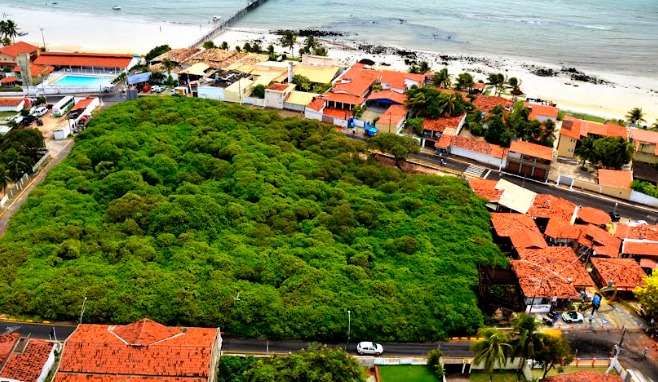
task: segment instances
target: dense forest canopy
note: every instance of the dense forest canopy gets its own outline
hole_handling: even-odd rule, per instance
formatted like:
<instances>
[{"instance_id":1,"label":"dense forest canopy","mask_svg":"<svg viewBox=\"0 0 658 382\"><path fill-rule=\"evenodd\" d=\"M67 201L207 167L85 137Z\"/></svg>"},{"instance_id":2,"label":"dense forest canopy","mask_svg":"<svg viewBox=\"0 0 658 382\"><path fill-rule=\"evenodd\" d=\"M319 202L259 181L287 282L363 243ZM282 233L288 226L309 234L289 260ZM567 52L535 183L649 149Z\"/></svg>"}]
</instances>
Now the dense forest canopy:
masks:
<instances>
[{"instance_id":1,"label":"dense forest canopy","mask_svg":"<svg viewBox=\"0 0 658 382\"><path fill-rule=\"evenodd\" d=\"M34 190L15 217L0 244L0 304L4 313L50 319L78 319L83 298L87 297L84 322L127 323L146 316L167 324L219 326L229 335L342 340L347 333L347 310L351 310L352 339L403 340L428 340L476 330L483 320L474 291L477 284L476 264L505 262L489 233L489 215L483 204L459 178L404 174L394 167L383 166L367 155L364 144L334 133L332 126L208 100L164 97L125 102L103 111L77 139L70 156L52 170L44 183Z\"/></svg>"}]
</instances>

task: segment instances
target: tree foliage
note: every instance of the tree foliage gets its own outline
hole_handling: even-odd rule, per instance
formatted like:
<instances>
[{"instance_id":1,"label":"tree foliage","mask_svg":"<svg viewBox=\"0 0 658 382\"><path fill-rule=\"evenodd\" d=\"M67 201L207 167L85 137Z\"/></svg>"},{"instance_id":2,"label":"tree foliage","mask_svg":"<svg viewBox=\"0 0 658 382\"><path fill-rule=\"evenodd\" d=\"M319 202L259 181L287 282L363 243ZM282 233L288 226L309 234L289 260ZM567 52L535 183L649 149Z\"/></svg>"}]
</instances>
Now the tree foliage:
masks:
<instances>
[{"instance_id":1,"label":"tree foliage","mask_svg":"<svg viewBox=\"0 0 658 382\"><path fill-rule=\"evenodd\" d=\"M475 292L478 263L501 264L506 261L490 238L489 213L461 178L409 175L368 158L364 142L349 140L325 124L198 98L146 97L113 106L100 113L78 137L70 155L49 172L47 179L30 194L0 241L0 303L4 313L53 320L76 320L82 300L86 295L85 322L128 323L146 316L165 324L221 327L228 335L344 340L347 330L346 310L352 310L352 337L379 340L434 340L472 332L483 323Z\"/></svg>"},{"instance_id":2,"label":"tree foliage","mask_svg":"<svg viewBox=\"0 0 658 382\"><path fill-rule=\"evenodd\" d=\"M596 166L600 165L606 168L621 169L626 164L630 162L633 156L635 148L632 143L627 141L621 137L606 137L596 138L587 136L581 140L575 150L575 153L583 162L588 161Z\"/></svg>"},{"instance_id":3,"label":"tree foliage","mask_svg":"<svg viewBox=\"0 0 658 382\"><path fill-rule=\"evenodd\" d=\"M21 178L23 174L32 172L32 168L42 156L45 145L44 137L38 129L12 129L10 132L0 137L0 164L6 172L8 178L15 181Z\"/></svg>"},{"instance_id":4,"label":"tree foliage","mask_svg":"<svg viewBox=\"0 0 658 382\"><path fill-rule=\"evenodd\" d=\"M470 349L476 354L473 360L473 364L483 364L483 369L489 376L491 382L493 377L493 373L496 366L501 367L506 365L508 356L512 354L513 347L509 344L510 336L508 332L490 327L478 329L478 335L479 339L471 343Z\"/></svg>"},{"instance_id":5,"label":"tree foliage","mask_svg":"<svg viewBox=\"0 0 658 382\"><path fill-rule=\"evenodd\" d=\"M396 162L399 166L400 162L406 160L409 154L419 153L420 149L418 141L411 137L405 135L403 136L391 133L383 133L369 139L368 144L369 147L394 156Z\"/></svg>"},{"instance_id":6,"label":"tree foliage","mask_svg":"<svg viewBox=\"0 0 658 382\"><path fill-rule=\"evenodd\" d=\"M548 372L556 366L561 367L569 364L574 360L574 355L571 350L569 342L560 333L548 334L542 336L541 345L535 352L534 359L542 365L544 373L542 379L545 379Z\"/></svg>"},{"instance_id":7,"label":"tree foliage","mask_svg":"<svg viewBox=\"0 0 658 382\"><path fill-rule=\"evenodd\" d=\"M261 358L245 374L248 382L324 382L328 381L337 382L365 382L366 378L365 370L356 359L352 357L340 348L330 348L326 346L316 346L312 344L308 350L293 353L287 356L275 356L271 358Z\"/></svg>"},{"instance_id":8,"label":"tree foliage","mask_svg":"<svg viewBox=\"0 0 658 382\"><path fill-rule=\"evenodd\" d=\"M172 49L169 45L165 44L163 45L157 46L152 49L145 55L145 60L150 61L159 56L171 50Z\"/></svg>"},{"instance_id":9,"label":"tree foliage","mask_svg":"<svg viewBox=\"0 0 658 382\"><path fill-rule=\"evenodd\" d=\"M474 108L469 102L464 100L460 94L453 94L442 92L439 90L427 87L420 88L413 86L407 93L406 107L410 110L411 115L415 117L435 119L443 116L446 117L462 115L466 112Z\"/></svg>"},{"instance_id":10,"label":"tree foliage","mask_svg":"<svg viewBox=\"0 0 658 382\"><path fill-rule=\"evenodd\" d=\"M651 276L644 278L645 286L637 287L634 291L635 295L645 311L650 317L658 318L658 270L654 269Z\"/></svg>"},{"instance_id":11,"label":"tree foliage","mask_svg":"<svg viewBox=\"0 0 658 382\"><path fill-rule=\"evenodd\" d=\"M252 96L257 98L264 99L265 95L265 91L266 89L265 85L261 84L259 84L255 86L252 91Z\"/></svg>"},{"instance_id":12,"label":"tree foliage","mask_svg":"<svg viewBox=\"0 0 658 382\"><path fill-rule=\"evenodd\" d=\"M284 48L286 47L290 48L291 52L291 56L294 56L294 47L297 39L297 35L291 30L287 30L283 32L283 34L280 39L280 43Z\"/></svg>"},{"instance_id":13,"label":"tree foliage","mask_svg":"<svg viewBox=\"0 0 658 382\"><path fill-rule=\"evenodd\" d=\"M541 122L530 119L530 109L519 105L510 112L506 112L502 107L498 106L494 108L484 117L479 110L475 110L467 116L466 121L471 133L477 136L483 136L487 142L507 147L509 147L513 139L517 139L550 147L552 147L555 139L554 131L556 126L552 120L548 120Z\"/></svg>"}]
</instances>

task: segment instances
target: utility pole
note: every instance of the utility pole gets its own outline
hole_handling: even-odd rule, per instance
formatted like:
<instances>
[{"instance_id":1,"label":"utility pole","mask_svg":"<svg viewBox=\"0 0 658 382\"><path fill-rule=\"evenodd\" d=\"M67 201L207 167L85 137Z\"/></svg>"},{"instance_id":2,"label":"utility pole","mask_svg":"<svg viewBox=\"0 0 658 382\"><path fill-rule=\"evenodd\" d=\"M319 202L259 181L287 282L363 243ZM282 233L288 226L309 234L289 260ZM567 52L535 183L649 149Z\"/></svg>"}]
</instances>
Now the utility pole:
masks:
<instances>
[{"instance_id":1,"label":"utility pole","mask_svg":"<svg viewBox=\"0 0 658 382\"><path fill-rule=\"evenodd\" d=\"M43 34L44 29L42 26L40 29L42 37L43 47L43 51L46 51L46 47L44 33Z\"/></svg>"},{"instance_id":2,"label":"utility pole","mask_svg":"<svg viewBox=\"0 0 658 382\"><path fill-rule=\"evenodd\" d=\"M82 324L84 312L85 310L85 304L87 300L87 299L86 295L83 300L81 311L79 322L80 326Z\"/></svg>"},{"instance_id":3,"label":"utility pole","mask_svg":"<svg viewBox=\"0 0 658 382\"><path fill-rule=\"evenodd\" d=\"M619 342L618 345L621 348L624 338L624 337L626 333L626 329L624 325L622 328L622 330L621 337Z\"/></svg>"}]
</instances>

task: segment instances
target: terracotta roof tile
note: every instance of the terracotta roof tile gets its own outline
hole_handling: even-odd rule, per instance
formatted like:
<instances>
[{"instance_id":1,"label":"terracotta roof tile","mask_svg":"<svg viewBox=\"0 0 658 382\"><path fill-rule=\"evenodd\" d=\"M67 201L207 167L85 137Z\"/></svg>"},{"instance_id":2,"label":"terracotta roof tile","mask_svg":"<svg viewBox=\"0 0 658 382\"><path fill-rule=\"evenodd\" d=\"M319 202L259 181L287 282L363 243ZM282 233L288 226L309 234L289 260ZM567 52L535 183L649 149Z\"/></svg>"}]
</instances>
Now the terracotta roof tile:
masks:
<instances>
[{"instance_id":1,"label":"terracotta roof tile","mask_svg":"<svg viewBox=\"0 0 658 382\"><path fill-rule=\"evenodd\" d=\"M20 105L21 103L25 101L25 99L23 98L16 98L0 97L0 106L7 107L16 107Z\"/></svg>"},{"instance_id":2,"label":"terracotta roof tile","mask_svg":"<svg viewBox=\"0 0 658 382\"><path fill-rule=\"evenodd\" d=\"M268 90L281 91L279 92L285 91L288 87L290 85L286 84L275 83L271 84L267 87Z\"/></svg>"},{"instance_id":3,"label":"terracotta roof tile","mask_svg":"<svg viewBox=\"0 0 658 382\"><path fill-rule=\"evenodd\" d=\"M360 97L364 95L368 90L378 79L380 75L378 72L365 69L364 65L357 63L344 72L336 81L332 90L334 92L341 92Z\"/></svg>"},{"instance_id":4,"label":"terracotta roof tile","mask_svg":"<svg viewBox=\"0 0 658 382\"><path fill-rule=\"evenodd\" d=\"M638 141L648 143L654 143L654 144L658 143L658 132L641 129L634 128L630 128L629 137L630 138L637 142Z\"/></svg>"},{"instance_id":5,"label":"terracotta roof tile","mask_svg":"<svg viewBox=\"0 0 658 382\"><path fill-rule=\"evenodd\" d=\"M521 153L520 154L550 161L552 160L553 153L551 147L544 146L528 142L522 141L513 141L510 146L509 152Z\"/></svg>"},{"instance_id":6,"label":"terracotta roof tile","mask_svg":"<svg viewBox=\"0 0 658 382\"><path fill-rule=\"evenodd\" d=\"M618 125L610 124L604 124L596 122L577 119L573 119L573 130L580 131L580 136L586 136L591 134L606 137L613 137L617 136L626 139L628 138L628 134L627 129L623 127Z\"/></svg>"},{"instance_id":7,"label":"terracotta roof tile","mask_svg":"<svg viewBox=\"0 0 658 382\"><path fill-rule=\"evenodd\" d=\"M352 112L349 110L342 109L328 108L328 107L323 110L323 115L325 115L331 117L338 118L346 120L352 117Z\"/></svg>"},{"instance_id":8,"label":"terracotta roof tile","mask_svg":"<svg viewBox=\"0 0 658 382\"><path fill-rule=\"evenodd\" d=\"M636 261L632 259L610 258L592 258L591 260L594 268L600 277L600 282L605 285L610 281L614 282L618 289L623 290L631 290L638 286L644 285L644 279L647 275Z\"/></svg>"},{"instance_id":9,"label":"terracotta roof tile","mask_svg":"<svg viewBox=\"0 0 658 382\"><path fill-rule=\"evenodd\" d=\"M523 106L531 108L530 119L537 119L538 116L543 116L551 118L557 118L559 110L557 107L526 102Z\"/></svg>"},{"instance_id":10,"label":"terracotta roof tile","mask_svg":"<svg viewBox=\"0 0 658 382\"><path fill-rule=\"evenodd\" d=\"M560 130L560 134L563 135L579 140L581 138L581 134L580 125L575 124L573 120L568 120L564 119L562 123Z\"/></svg>"},{"instance_id":11,"label":"terracotta roof tile","mask_svg":"<svg viewBox=\"0 0 658 382\"><path fill-rule=\"evenodd\" d=\"M550 268L544 267L525 260L510 260L511 266L518 279L522 291L525 297L539 297L548 298L557 295L558 298L563 299L570 298L575 299L579 299L580 297L573 284L569 283L567 279L554 273Z\"/></svg>"},{"instance_id":12,"label":"terracotta roof tile","mask_svg":"<svg viewBox=\"0 0 658 382\"><path fill-rule=\"evenodd\" d=\"M34 64L52 66L83 66L87 67L92 66L98 67L125 68L129 65L133 58L133 55L127 54L80 53L58 52L43 52L34 60Z\"/></svg>"},{"instance_id":13,"label":"terracotta roof tile","mask_svg":"<svg viewBox=\"0 0 658 382\"><path fill-rule=\"evenodd\" d=\"M590 207L582 207L578 209L577 213L578 218L589 224L600 225L605 225L611 221L611 217L605 212L599 209L594 208Z\"/></svg>"},{"instance_id":14,"label":"terracotta roof tile","mask_svg":"<svg viewBox=\"0 0 658 382\"><path fill-rule=\"evenodd\" d=\"M26 43L20 40L19 42L1 47L0 49L0 53L7 55L11 57L15 58L22 53L26 53L30 54L38 51L39 47Z\"/></svg>"},{"instance_id":15,"label":"terracotta roof tile","mask_svg":"<svg viewBox=\"0 0 658 382\"><path fill-rule=\"evenodd\" d=\"M0 334L0 365L4 364L4 363L8 358L10 354L16 343L21 336L17 333L11 333L7 334Z\"/></svg>"},{"instance_id":16,"label":"terracotta roof tile","mask_svg":"<svg viewBox=\"0 0 658 382\"><path fill-rule=\"evenodd\" d=\"M175 63L180 63L194 55L200 52L202 50L199 48L176 48L168 51L154 58L151 62L160 62L167 59Z\"/></svg>"},{"instance_id":17,"label":"terracotta roof tile","mask_svg":"<svg viewBox=\"0 0 658 382\"><path fill-rule=\"evenodd\" d=\"M521 249L517 251L521 260L528 261L546 269L544 273L549 270L557 274L568 281L571 280L573 285L577 287L595 286L587 270L581 262L577 255L571 247L556 247L552 246L541 249Z\"/></svg>"},{"instance_id":18,"label":"terracotta roof tile","mask_svg":"<svg viewBox=\"0 0 658 382\"><path fill-rule=\"evenodd\" d=\"M476 97L472 103L476 109L488 113L497 106L500 106L507 109L511 108L513 106L513 102L510 100L502 97L496 96L486 96L483 95Z\"/></svg>"},{"instance_id":19,"label":"terracotta roof tile","mask_svg":"<svg viewBox=\"0 0 658 382\"><path fill-rule=\"evenodd\" d=\"M321 111L324 106L325 102L323 99L319 98L314 98L306 107L316 111Z\"/></svg>"},{"instance_id":20,"label":"terracotta roof tile","mask_svg":"<svg viewBox=\"0 0 658 382\"><path fill-rule=\"evenodd\" d=\"M599 185L620 188L630 188L630 185L633 180L633 172L629 170L616 170L598 169L598 177Z\"/></svg>"},{"instance_id":21,"label":"terracotta roof tile","mask_svg":"<svg viewBox=\"0 0 658 382\"><path fill-rule=\"evenodd\" d=\"M487 180L485 179L468 177L467 179L471 187L476 195L491 202L498 202L504 190L498 190L494 188L498 182L497 180Z\"/></svg>"},{"instance_id":22,"label":"terracotta roof tile","mask_svg":"<svg viewBox=\"0 0 658 382\"><path fill-rule=\"evenodd\" d=\"M491 213L491 222L498 236L503 237L509 237L516 232L523 231L535 231L539 232L538 228L534 220L528 215L516 213Z\"/></svg>"},{"instance_id":23,"label":"terracotta roof tile","mask_svg":"<svg viewBox=\"0 0 658 382\"><path fill-rule=\"evenodd\" d=\"M33 77L37 77L40 75L46 75L51 73L54 71L54 67L50 66L46 66L40 65L30 64L30 75ZM16 74L21 72L20 66L16 65L13 70Z\"/></svg>"},{"instance_id":24,"label":"terracotta roof tile","mask_svg":"<svg viewBox=\"0 0 658 382\"><path fill-rule=\"evenodd\" d=\"M569 221L557 217L555 218L550 218L545 230L544 234L549 237L556 239L577 240L581 235L581 230L583 226L571 225Z\"/></svg>"},{"instance_id":25,"label":"terracotta roof tile","mask_svg":"<svg viewBox=\"0 0 658 382\"><path fill-rule=\"evenodd\" d=\"M658 268L658 261L657 259L647 258L641 258L639 263L641 268L647 268L651 269Z\"/></svg>"},{"instance_id":26,"label":"terracotta roof tile","mask_svg":"<svg viewBox=\"0 0 658 382\"><path fill-rule=\"evenodd\" d=\"M87 108L94 100L97 97L87 97L85 98L80 100L73 106L72 110L83 109Z\"/></svg>"},{"instance_id":27,"label":"terracotta roof tile","mask_svg":"<svg viewBox=\"0 0 658 382\"><path fill-rule=\"evenodd\" d=\"M0 83L4 84L17 82L18 80L16 77L12 76L10 77L5 77L0 80Z\"/></svg>"},{"instance_id":28,"label":"terracotta roof tile","mask_svg":"<svg viewBox=\"0 0 658 382\"><path fill-rule=\"evenodd\" d=\"M0 377L17 380L24 382L36 382L40 376L54 346L54 344L43 340L29 339L27 344L22 353L12 353L4 367L0 372Z\"/></svg>"},{"instance_id":29,"label":"terracotta roof tile","mask_svg":"<svg viewBox=\"0 0 658 382\"><path fill-rule=\"evenodd\" d=\"M403 94L390 90L381 90L383 91L373 92L367 97L367 100L379 100L383 99L390 100L398 104L403 105L405 104L407 98L405 94Z\"/></svg>"},{"instance_id":30,"label":"terracotta roof tile","mask_svg":"<svg viewBox=\"0 0 658 382\"><path fill-rule=\"evenodd\" d=\"M658 257L658 242L652 241L648 241L631 239L627 239L623 241L621 253L623 254L645 256L651 256Z\"/></svg>"},{"instance_id":31,"label":"terracotta roof tile","mask_svg":"<svg viewBox=\"0 0 658 382\"><path fill-rule=\"evenodd\" d=\"M131 376L123 376L85 374L72 374L59 372L55 377L54 382L207 382L207 378L194 378L182 377L178 378L174 377L167 377L151 376L147 377Z\"/></svg>"},{"instance_id":32,"label":"terracotta roof tile","mask_svg":"<svg viewBox=\"0 0 658 382\"><path fill-rule=\"evenodd\" d=\"M569 373L562 374L555 376L546 378L544 382L623 382L623 379L619 375L605 374L588 371L579 371L581 372Z\"/></svg>"},{"instance_id":33,"label":"terracotta roof tile","mask_svg":"<svg viewBox=\"0 0 658 382\"><path fill-rule=\"evenodd\" d=\"M579 244L589 248L593 248L597 256L598 255L602 255L612 257L618 257L621 244L621 240L608 232L594 225L589 225L582 229L578 242Z\"/></svg>"},{"instance_id":34,"label":"terracotta roof tile","mask_svg":"<svg viewBox=\"0 0 658 382\"><path fill-rule=\"evenodd\" d=\"M544 248L548 247L548 246L542 234L537 228L533 230L525 230L519 231L512 233L510 237L513 247L517 250L521 249L534 248Z\"/></svg>"},{"instance_id":35,"label":"terracotta roof tile","mask_svg":"<svg viewBox=\"0 0 658 382\"><path fill-rule=\"evenodd\" d=\"M464 119L465 115L459 115L461 116L449 117L443 117L436 119L425 119L423 122L423 130L435 131L443 133L446 129L451 128L458 128L463 119Z\"/></svg>"},{"instance_id":36,"label":"terracotta roof tile","mask_svg":"<svg viewBox=\"0 0 658 382\"><path fill-rule=\"evenodd\" d=\"M641 225L633 226L622 224L616 224L615 236L620 238L639 239L645 239L647 240L658 241L658 225Z\"/></svg>"},{"instance_id":37,"label":"terracotta roof tile","mask_svg":"<svg viewBox=\"0 0 658 382\"><path fill-rule=\"evenodd\" d=\"M449 148L451 143L454 136L445 134L440 137L440 138L435 144L435 148L440 149L447 149Z\"/></svg>"},{"instance_id":38,"label":"terracotta roof tile","mask_svg":"<svg viewBox=\"0 0 658 382\"><path fill-rule=\"evenodd\" d=\"M484 141L466 137L458 136L453 136L450 142L450 147L458 147L467 150L476 152L498 158L504 158L507 154L507 149L500 146L491 144Z\"/></svg>"},{"instance_id":39,"label":"terracotta roof tile","mask_svg":"<svg viewBox=\"0 0 658 382\"><path fill-rule=\"evenodd\" d=\"M425 75L421 74L415 74L406 72L402 72L389 70L383 70L379 72L379 78L380 82L388 84L391 88L400 89L406 89L405 81L410 81L415 83L418 85L422 85L425 80Z\"/></svg>"},{"instance_id":40,"label":"terracotta roof tile","mask_svg":"<svg viewBox=\"0 0 658 382\"><path fill-rule=\"evenodd\" d=\"M376 125L380 125L386 126L390 125L392 126L396 126L402 121L406 118L407 110L403 105L391 105L382 115L378 121L377 121Z\"/></svg>"},{"instance_id":41,"label":"terracotta roof tile","mask_svg":"<svg viewBox=\"0 0 658 382\"><path fill-rule=\"evenodd\" d=\"M146 319L129 325L82 325L68 338L59 369L58 378L67 378L64 374L76 373L89 374L114 374L119 381L125 376L140 377L156 376L176 378L186 377L207 379L210 369L212 348L218 333L218 329L167 327Z\"/></svg>"},{"instance_id":42,"label":"terracotta roof tile","mask_svg":"<svg viewBox=\"0 0 658 382\"><path fill-rule=\"evenodd\" d=\"M324 100L349 104L352 105L360 105L365 102L365 98L359 96L355 96L350 94L329 92L325 93L321 96Z\"/></svg>"},{"instance_id":43,"label":"terracotta roof tile","mask_svg":"<svg viewBox=\"0 0 658 382\"><path fill-rule=\"evenodd\" d=\"M535 198L533 204L528 211L528 214L534 217L555 219L555 218L567 222L567 224L571 221L573 214L576 208L575 204L565 199L548 194L538 194Z\"/></svg>"}]
</instances>

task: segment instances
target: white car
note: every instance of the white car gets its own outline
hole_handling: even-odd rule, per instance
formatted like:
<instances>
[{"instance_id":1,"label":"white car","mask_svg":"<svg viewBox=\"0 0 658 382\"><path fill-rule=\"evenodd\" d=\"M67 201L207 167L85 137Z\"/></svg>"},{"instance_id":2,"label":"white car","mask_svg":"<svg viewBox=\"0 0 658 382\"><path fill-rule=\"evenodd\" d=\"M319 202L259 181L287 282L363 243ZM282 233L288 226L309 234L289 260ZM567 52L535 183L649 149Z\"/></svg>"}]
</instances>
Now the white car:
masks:
<instances>
[{"instance_id":1,"label":"white car","mask_svg":"<svg viewBox=\"0 0 658 382\"><path fill-rule=\"evenodd\" d=\"M357 353L361 355L365 354L370 355L381 355L383 352L383 348L381 344L379 344L372 342L361 342L357 344Z\"/></svg>"},{"instance_id":2,"label":"white car","mask_svg":"<svg viewBox=\"0 0 658 382\"><path fill-rule=\"evenodd\" d=\"M40 117L46 114L47 114L48 110L46 107L39 107L31 114L37 117Z\"/></svg>"},{"instance_id":3,"label":"white car","mask_svg":"<svg viewBox=\"0 0 658 382\"><path fill-rule=\"evenodd\" d=\"M584 319L583 315L580 312L574 311L563 312L562 317L563 321L567 323L582 323Z\"/></svg>"},{"instance_id":4,"label":"white car","mask_svg":"<svg viewBox=\"0 0 658 382\"><path fill-rule=\"evenodd\" d=\"M152 92L159 93L166 89L165 88L164 86L156 85L151 88L151 89Z\"/></svg>"}]
</instances>

